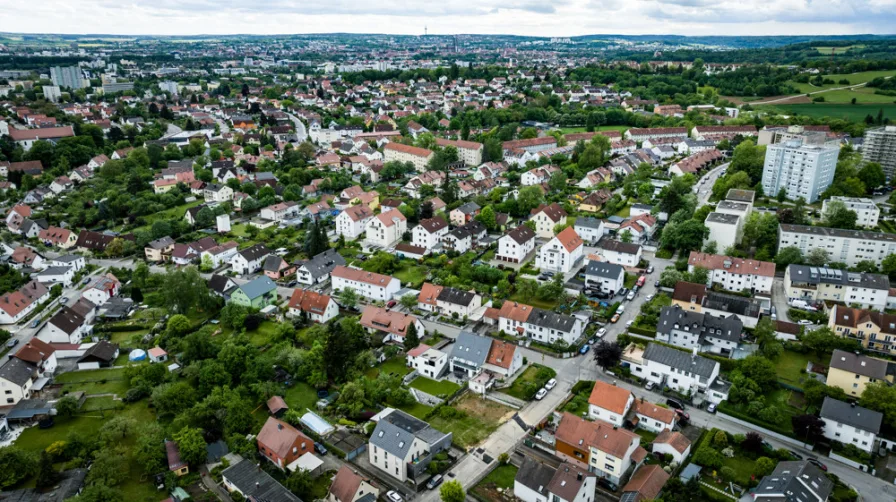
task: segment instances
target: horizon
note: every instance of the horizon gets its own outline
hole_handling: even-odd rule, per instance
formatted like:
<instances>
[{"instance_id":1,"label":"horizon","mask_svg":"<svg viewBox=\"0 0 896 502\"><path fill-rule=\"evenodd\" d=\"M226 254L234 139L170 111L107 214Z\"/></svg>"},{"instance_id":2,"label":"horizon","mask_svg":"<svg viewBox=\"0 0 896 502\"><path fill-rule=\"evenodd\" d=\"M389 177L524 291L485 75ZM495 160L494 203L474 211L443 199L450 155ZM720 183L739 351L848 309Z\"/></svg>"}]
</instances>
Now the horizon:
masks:
<instances>
[{"instance_id":1,"label":"horizon","mask_svg":"<svg viewBox=\"0 0 896 502\"><path fill-rule=\"evenodd\" d=\"M384 36L407 37L446 37L455 36L488 37L547 38L562 38L577 39L593 37L658 37L703 38L758 39L765 38L800 37L821 39L832 38L843 39L847 41L865 37L885 38L896 38L896 33L841 33L819 34L775 34L753 35L708 34L652 33L591 33L565 36L549 35L532 35L508 33L496 33L454 32L420 34L377 32L347 32L343 31L321 32L270 33L266 34L245 32L221 33L179 33L175 34L147 33L84 32L80 33L50 32L22 32L0 31L0 36L50 36L73 37L123 37L146 38L170 38L174 37L197 38L220 37L257 37L318 36Z\"/></svg>"}]
</instances>

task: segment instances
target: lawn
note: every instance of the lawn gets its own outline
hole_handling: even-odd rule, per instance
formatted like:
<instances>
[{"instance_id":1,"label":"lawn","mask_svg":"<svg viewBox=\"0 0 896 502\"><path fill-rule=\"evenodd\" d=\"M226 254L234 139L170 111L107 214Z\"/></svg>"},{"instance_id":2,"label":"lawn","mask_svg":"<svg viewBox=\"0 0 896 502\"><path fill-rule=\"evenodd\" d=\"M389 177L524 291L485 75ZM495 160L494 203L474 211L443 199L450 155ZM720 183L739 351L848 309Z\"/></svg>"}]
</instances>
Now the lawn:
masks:
<instances>
[{"instance_id":1,"label":"lawn","mask_svg":"<svg viewBox=\"0 0 896 502\"><path fill-rule=\"evenodd\" d=\"M860 105L856 105L825 103L816 103L814 104L791 104L757 105L757 107L775 109L781 113L803 115L813 118L832 117L856 122L864 120L867 115L876 117L879 110L883 111L884 117L896 121L896 104ZM892 101L896 101L895 96Z\"/></svg>"},{"instance_id":2,"label":"lawn","mask_svg":"<svg viewBox=\"0 0 896 502\"><path fill-rule=\"evenodd\" d=\"M837 54L841 54L847 52L852 49L860 49L865 47L865 45L858 44L860 45L853 45L838 47L822 46L812 47L816 50L823 55L831 55L832 53Z\"/></svg>"},{"instance_id":3,"label":"lawn","mask_svg":"<svg viewBox=\"0 0 896 502\"><path fill-rule=\"evenodd\" d=\"M110 396L106 396L104 397L95 397L87 398L81 408L80 411L84 412L102 410L120 409L124 407L124 403L121 401L116 401Z\"/></svg>"},{"instance_id":4,"label":"lawn","mask_svg":"<svg viewBox=\"0 0 896 502\"><path fill-rule=\"evenodd\" d=\"M153 214L144 216L145 225L134 229L134 231L141 230L150 229L153 223L160 220L182 219L188 209L204 203L204 199L198 199L195 201L178 206Z\"/></svg>"},{"instance_id":5,"label":"lawn","mask_svg":"<svg viewBox=\"0 0 896 502\"><path fill-rule=\"evenodd\" d=\"M425 377L419 376L409 384L411 387L415 388L434 396L450 396L460 389L460 386L452 382L446 380L442 381L436 381Z\"/></svg>"},{"instance_id":6,"label":"lawn","mask_svg":"<svg viewBox=\"0 0 896 502\"><path fill-rule=\"evenodd\" d=\"M312 410L316 409L315 405L318 399L316 390L305 382L295 382L294 385L286 390L283 396L284 400L290 408L302 414L308 409Z\"/></svg>"},{"instance_id":7,"label":"lawn","mask_svg":"<svg viewBox=\"0 0 896 502\"><path fill-rule=\"evenodd\" d=\"M629 273L625 273L624 282L624 287L628 289L629 289L633 288L637 280L638 276L634 274Z\"/></svg>"},{"instance_id":8,"label":"lawn","mask_svg":"<svg viewBox=\"0 0 896 502\"><path fill-rule=\"evenodd\" d=\"M560 299L550 300L543 300L533 297L525 300L518 292L516 292L508 298L509 300L522 303L547 310L552 310L559 305Z\"/></svg>"},{"instance_id":9,"label":"lawn","mask_svg":"<svg viewBox=\"0 0 896 502\"><path fill-rule=\"evenodd\" d=\"M437 415L430 419L430 425L437 430L447 433L453 433L453 442L461 448L466 448L478 444L490 435L504 422L511 418L514 412L511 408L483 399L471 394L467 394L454 404L454 408L464 412L465 416L458 418L453 417L447 419Z\"/></svg>"},{"instance_id":10,"label":"lawn","mask_svg":"<svg viewBox=\"0 0 896 502\"><path fill-rule=\"evenodd\" d=\"M387 360L377 367L371 369L365 374L370 378L375 378L382 372L386 374L395 374L402 377L408 374L411 370L406 363L406 359L402 356L397 356Z\"/></svg>"},{"instance_id":11,"label":"lawn","mask_svg":"<svg viewBox=\"0 0 896 502\"><path fill-rule=\"evenodd\" d=\"M807 376L803 370L805 370L809 361L821 364L826 365L822 358L818 358L814 353L807 353L805 354L788 350L785 350L782 355L776 362L776 369L779 381L783 382L802 389L802 382Z\"/></svg>"},{"instance_id":12,"label":"lawn","mask_svg":"<svg viewBox=\"0 0 896 502\"><path fill-rule=\"evenodd\" d=\"M429 406L419 403L415 401L411 404L397 408L421 420L425 420L427 415L431 412L433 408Z\"/></svg>"},{"instance_id":13,"label":"lawn","mask_svg":"<svg viewBox=\"0 0 896 502\"><path fill-rule=\"evenodd\" d=\"M856 85L868 82L879 77L895 76L896 72L889 70L884 70L880 71L870 71L847 74L837 74L823 75L822 78L833 80L835 84L826 84L821 86L817 86L807 83L798 83L790 81L787 83L800 90L801 93L808 93L833 88L844 87L848 85L838 83L843 79L849 80L849 85Z\"/></svg>"},{"instance_id":14,"label":"lawn","mask_svg":"<svg viewBox=\"0 0 896 502\"><path fill-rule=\"evenodd\" d=\"M248 333L249 341L254 345L258 347L268 345L273 337L277 328L277 323L270 321L264 321L257 330Z\"/></svg>"},{"instance_id":15,"label":"lawn","mask_svg":"<svg viewBox=\"0 0 896 502\"><path fill-rule=\"evenodd\" d=\"M113 393L123 397L129 388L129 383L125 380L123 368L112 368L106 369L75 371L64 373L54 378L55 383L60 383L64 385L62 390L68 392L83 391L89 395L94 394L100 394Z\"/></svg>"},{"instance_id":16,"label":"lawn","mask_svg":"<svg viewBox=\"0 0 896 502\"><path fill-rule=\"evenodd\" d=\"M646 443L648 444L653 442L656 438L658 434L654 432L641 428L637 428L634 432L639 435L642 439L642 444Z\"/></svg>"},{"instance_id":17,"label":"lawn","mask_svg":"<svg viewBox=\"0 0 896 502\"><path fill-rule=\"evenodd\" d=\"M527 391L528 384L532 383L539 384L537 376L540 369L547 367L536 364L530 366L518 377L514 381L511 386L500 391L521 400L529 400L533 397ZM546 379L541 379L545 382L557 374L552 369L553 375ZM544 385L542 382L539 386Z\"/></svg>"},{"instance_id":18,"label":"lawn","mask_svg":"<svg viewBox=\"0 0 896 502\"><path fill-rule=\"evenodd\" d=\"M474 493L484 499L497 502L505 500L502 492L513 488L516 475L518 471L517 467L511 464L500 465L491 472L473 488ZM498 489L503 490L498 493Z\"/></svg>"},{"instance_id":19,"label":"lawn","mask_svg":"<svg viewBox=\"0 0 896 502\"><path fill-rule=\"evenodd\" d=\"M630 212L631 206L627 205L621 209L617 212L616 211L615 216L618 216L623 218L627 218L630 216Z\"/></svg>"},{"instance_id":20,"label":"lawn","mask_svg":"<svg viewBox=\"0 0 896 502\"><path fill-rule=\"evenodd\" d=\"M402 284L402 286L415 288L421 286L425 280L428 273L427 269L422 266L414 264L410 261L404 261L402 268L398 270L392 275L400 280Z\"/></svg>"}]
</instances>

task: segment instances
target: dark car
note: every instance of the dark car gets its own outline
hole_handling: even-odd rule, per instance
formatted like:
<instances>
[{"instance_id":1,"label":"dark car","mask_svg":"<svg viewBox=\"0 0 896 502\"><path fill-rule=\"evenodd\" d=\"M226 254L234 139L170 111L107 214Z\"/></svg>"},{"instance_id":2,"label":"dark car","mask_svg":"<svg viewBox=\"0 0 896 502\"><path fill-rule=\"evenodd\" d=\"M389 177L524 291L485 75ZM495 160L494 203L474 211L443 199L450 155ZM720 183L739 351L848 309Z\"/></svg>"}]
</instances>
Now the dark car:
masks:
<instances>
[{"instance_id":1,"label":"dark car","mask_svg":"<svg viewBox=\"0 0 896 502\"><path fill-rule=\"evenodd\" d=\"M660 287L660 281L658 280L656 281L655 282L655 287Z\"/></svg>"},{"instance_id":2,"label":"dark car","mask_svg":"<svg viewBox=\"0 0 896 502\"><path fill-rule=\"evenodd\" d=\"M610 481L606 478L599 478L597 482L598 486L599 486L615 493L618 489L618 485Z\"/></svg>"},{"instance_id":3,"label":"dark car","mask_svg":"<svg viewBox=\"0 0 896 502\"><path fill-rule=\"evenodd\" d=\"M787 450L789 451L787 453L791 456L793 460L802 460L803 456L796 452L792 450Z\"/></svg>"},{"instance_id":4,"label":"dark car","mask_svg":"<svg viewBox=\"0 0 896 502\"><path fill-rule=\"evenodd\" d=\"M683 404L677 400L671 398L666 400L666 405L675 410L683 412L685 408Z\"/></svg>"},{"instance_id":5,"label":"dark car","mask_svg":"<svg viewBox=\"0 0 896 502\"><path fill-rule=\"evenodd\" d=\"M443 476L439 474L438 474L429 479L426 485L426 488L430 490L434 489L439 486L442 482L443 480Z\"/></svg>"},{"instance_id":6,"label":"dark car","mask_svg":"<svg viewBox=\"0 0 896 502\"><path fill-rule=\"evenodd\" d=\"M816 466L823 471L827 471L828 467L824 464L820 462L817 458L808 458L807 461L812 464Z\"/></svg>"},{"instance_id":7,"label":"dark car","mask_svg":"<svg viewBox=\"0 0 896 502\"><path fill-rule=\"evenodd\" d=\"M390 308L394 307L395 306L397 302L395 300L391 300L387 303L387 307Z\"/></svg>"},{"instance_id":8,"label":"dark car","mask_svg":"<svg viewBox=\"0 0 896 502\"><path fill-rule=\"evenodd\" d=\"M327 455L328 451L326 447L322 444L318 442L314 442L314 446L315 450L319 455L323 456Z\"/></svg>"}]
</instances>

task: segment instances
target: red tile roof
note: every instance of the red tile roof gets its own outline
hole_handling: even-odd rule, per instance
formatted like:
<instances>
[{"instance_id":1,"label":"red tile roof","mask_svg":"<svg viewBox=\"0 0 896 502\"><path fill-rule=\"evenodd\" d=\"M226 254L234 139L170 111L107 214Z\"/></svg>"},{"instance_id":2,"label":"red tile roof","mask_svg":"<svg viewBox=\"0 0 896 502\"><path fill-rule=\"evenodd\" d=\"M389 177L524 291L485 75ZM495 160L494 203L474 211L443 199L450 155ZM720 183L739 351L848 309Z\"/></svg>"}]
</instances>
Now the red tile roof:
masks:
<instances>
[{"instance_id":1,"label":"red tile roof","mask_svg":"<svg viewBox=\"0 0 896 502\"><path fill-rule=\"evenodd\" d=\"M588 403L617 414L624 415L629 401L633 396L630 391L614 385L600 381L596 381L589 399Z\"/></svg>"}]
</instances>

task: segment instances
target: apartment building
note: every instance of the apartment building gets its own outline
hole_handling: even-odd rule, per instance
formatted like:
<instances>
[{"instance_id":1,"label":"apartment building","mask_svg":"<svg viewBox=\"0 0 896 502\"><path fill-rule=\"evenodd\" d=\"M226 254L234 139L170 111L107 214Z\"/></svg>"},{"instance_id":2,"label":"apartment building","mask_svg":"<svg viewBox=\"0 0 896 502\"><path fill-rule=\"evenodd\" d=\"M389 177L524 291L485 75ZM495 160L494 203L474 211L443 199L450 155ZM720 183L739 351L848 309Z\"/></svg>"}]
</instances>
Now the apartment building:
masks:
<instances>
[{"instance_id":1,"label":"apartment building","mask_svg":"<svg viewBox=\"0 0 896 502\"><path fill-rule=\"evenodd\" d=\"M869 453L874 451L884 414L854 404L834 399L830 397L825 397L819 416L825 424L823 436L831 440L852 445Z\"/></svg>"},{"instance_id":2,"label":"apartment building","mask_svg":"<svg viewBox=\"0 0 896 502\"><path fill-rule=\"evenodd\" d=\"M743 231L744 219L738 215L720 212L710 212L703 224L710 230L705 242L715 241L718 248L723 250L740 243L743 235Z\"/></svg>"},{"instance_id":3,"label":"apartment building","mask_svg":"<svg viewBox=\"0 0 896 502\"><path fill-rule=\"evenodd\" d=\"M583 257L584 247L583 241L578 235L573 227L567 227L543 246L539 250L536 260L536 266L543 271L546 270L566 274L573 270L573 268L579 265Z\"/></svg>"},{"instance_id":4,"label":"apartment building","mask_svg":"<svg viewBox=\"0 0 896 502\"><path fill-rule=\"evenodd\" d=\"M824 267L819 267L791 264L785 271L784 285L788 300L802 300L812 303L823 300L841 302L851 306L857 305L861 308L883 311L886 306L889 294L890 284L888 277L884 275L852 272Z\"/></svg>"},{"instance_id":5,"label":"apartment building","mask_svg":"<svg viewBox=\"0 0 896 502\"><path fill-rule=\"evenodd\" d=\"M762 179L762 186L765 193L770 195L777 194L783 189L788 199L795 200L801 197L810 203L815 202L821 194L832 183L839 153L839 146L824 144L810 144L801 138L789 140L783 143L773 144L767 146Z\"/></svg>"},{"instance_id":6,"label":"apartment building","mask_svg":"<svg viewBox=\"0 0 896 502\"><path fill-rule=\"evenodd\" d=\"M602 292L610 295L614 295L623 288L625 272L623 266L617 264L592 260L587 263L585 274L585 283L588 288L597 289Z\"/></svg>"},{"instance_id":7,"label":"apartment building","mask_svg":"<svg viewBox=\"0 0 896 502\"><path fill-rule=\"evenodd\" d=\"M442 148L449 147L453 147L457 149L459 159L467 166L479 166L482 162L482 156L484 145L478 142L459 140L453 140L437 138L435 143Z\"/></svg>"},{"instance_id":8,"label":"apartment building","mask_svg":"<svg viewBox=\"0 0 896 502\"><path fill-rule=\"evenodd\" d=\"M405 162L410 162L418 172L424 172L428 165L429 161L433 158L434 154L433 150L406 145L399 143L390 142L384 148L384 162L390 162L394 161Z\"/></svg>"},{"instance_id":9,"label":"apartment building","mask_svg":"<svg viewBox=\"0 0 896 502\"><path fill-rule=\"evenodd\" d=\"M650 342L644 350L633 344L625 349L622 359L631 365L633 374L652 382L661 387L668 387L682 393L694 393L703 392L709 401L717 404L726 399L731 386L718 380L720 366L718 362L697 355L695 350L685 351Z\"/></svg>"},{"instance_id":10,"label":"apartment building","mask_svg":"<svg viewBox=\"0 0 896 502\"><path fill-rule=\"evenodd\" d=\"M866 129L862 150L864 162L878 162L882 167L886 176L890 179L896 178L896 126L889 125L884 127L871 129Z\"/></svg>"},{"instance_id":11,"label":"apartment building","mask_svg":"<svg viewBox=\"0 0 896 502\"><path fill-rule=\"evenodd\" d=\"M399 410L388 408L372 419L378 424L369 438L368 451L368 461L381 471L402 482L414 480L427 475L427 469L434 456L451 448L452 433L445 434L433 428L427 423Z\"/></svg>"},{"instance_id":12,"label":"apartment building","mask_svg":"<svg viewBox=\"0 0 896 502\"><path fill-rule=\"evenodd\" d=\"M419 224L412 229L412 245L423 248L431 251L438 246L449 231L448 223L442 217L435 217L433 218L421 220Z\"/></svg>"},{"instance_id":13,"label":"apartment building","mask_svg":"<svg viewBox=\"0 0 896 502\"><path fill-rule=\"evenodd\" d=\"M702 352L709 352L729 357L739 345L743 332L743 323L736 315L722 316L715 316L709 313L700 313L684 309L677 305L662 308L657 327L657 340L677 346L687 350L696 350Z\"/></svg>"},{"instance_id":14,"label":"apartment building","mask_svg":"<svg viewBox=\"0 0 896 502\"><path fill-rule=\"evenodd\" d=\"M896 234L892 234L857 230L849 230L788 224L780 224L778 234L778 249L791 246L798 247L805 257L812 249L819 248L827 251L831 262L840 262L852 267L864 260L869 260L879 265L890 254L896 253Z\"/></svg>"},{"instance_id":15,"label":"apartment building","mask_svg":"<svg viewBox=\"0 0 896 502\"><path fill-rule=\"evenodd\" d=\"M366 230L369 223L374 217L374 212L369 206L362 204L360 205L348 207L335 218L336 230L337 235L342 235L348 240L353 240L363 235Z\"/></svg>"},{"instance_id":16,"label":"apartment building","mask_svg":"<svg viewBox=\"0 0 896 502\"><path fill-rule=\"evenodd\" d=\"M370 244L386 248L401 240L403 235L407 230L407 218L397 209L391 209L376 216L370 219L367 226L366 237L366 241Z\"/></svg>"},{"instance_id":17,"label":"apartment building","mask_svg":"<svg viewBox=\"0 0 896 502\"><path fill-rule=\"evenodd\" d=\"M340 291L346 288L351 288L359 295L372 301L389 301L400 289L400 282L397 278L365 271L344 266L336 266L331 273L333 291Z\"/></svg>"},{"instance_id":18,"label":"apartment building","mask_svg":"<svg viewBox=\"0 0 896 502\"><path fill-rule=\"evenodd\" d=\"M642 247L637 244L624 242L607 238L598 242L599 253L605 262L617 264L626 267L637 267L640 262L642 254Z\"/></svg>"},{"instance_id":19,"label":"apartment building","mask_svg":"<svg viewBox=\"0 0 896 502\"><path fill-rule=\"evenodd\" d=\"M775 271L775 264L771 262L766 262L692 251L689 256L688 271L692 272L697 268L707 269L710 282L720 284L724 290L737 292L748 290L752 293L771 294Z\"/></svg>"},{"instance_id":20,"label":"apartment building","mask_svg":"<svg viewBox=\"0 0 896 502\"><path fill-rule=\"evenodd\" d=\"M822 215L827 211L830 202L837 201L841 202L845 205L847 209L855 212L857 216L856 225L870 228L877 227L880 214L880 210L871 198L860 198L840 196L833 196L823 201L822 210Z\"/></svg>"},{"instance_id":21,"label":"apartment building","mask_svg":"<svg viewBox=\"0 0 896 502\"><path fill-rule=\"evenodd\" d=\"M536 236L534 231L525 225L521 225L515 229L508 232L498 240L498 250L495 256L496 260L512 263L522 263L525 259L534 249L536 241Z\"/></svg>"},{"instance_id":22,"label":"apartment building","mask_svg":"<svg viewBox=\"0 0 896 502\"><path fill-rule=\"evenodd\" d=\"M548 205L542 204L531 211L531 219L536 223L536 236L540 238L549 239L554 236L554 227L559 224L566 222L567 214L560 204L556 203Z\"/></svg>"},{"instance_id":23,"label":"apartment building","mask_svg":"<svg viewBox=\"0 0 896 502\"><path fill-rule=\"evenodd\" d=\"M856 398L860 397L868 384L876 382L884 382L893 383L896 366L892 362L860 354L835 349L832 354L827 375L826 385L840 388L849 395Z\"/></svg>"},{"instance_id":24,"label":"apartment building","mask_svg":"<svg viewBox=\"0 0 896 502\"><path fill-rule=\"evenodd\" d=\"M836 335L853 339L859 341L863 347L869 350L889 355L896 355L896 315L888 314L871 310L856 309L839 305L835 305L831 310L829 317L828 326Z\"/></svg>"}]
</instances>

